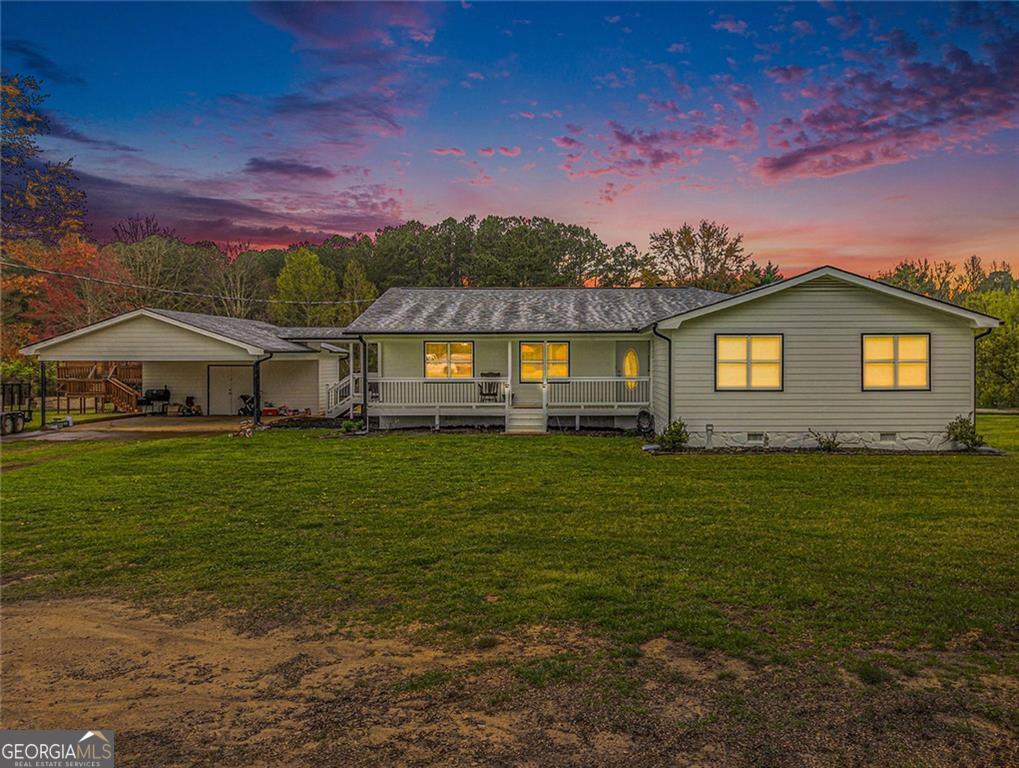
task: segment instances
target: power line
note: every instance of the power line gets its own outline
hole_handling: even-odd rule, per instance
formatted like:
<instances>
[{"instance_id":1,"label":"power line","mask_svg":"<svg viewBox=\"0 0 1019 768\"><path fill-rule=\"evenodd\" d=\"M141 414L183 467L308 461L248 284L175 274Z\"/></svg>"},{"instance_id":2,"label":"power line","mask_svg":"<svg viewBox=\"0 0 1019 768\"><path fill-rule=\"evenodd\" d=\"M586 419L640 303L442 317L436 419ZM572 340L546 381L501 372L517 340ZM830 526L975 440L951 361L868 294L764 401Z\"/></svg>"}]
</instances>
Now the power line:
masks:
<instances>
[{"instance_id":1,"label":"power line","mask_svg":"<svg viewBox=\"0 0 1019 768\"><path fill-rule=\"evenodd\" d=\"M15 268L37 273L63 277L121 287L150 291L156 291L170 294L227 301L245 301L255 303L265 303L311 305L367 304L367 300L302 301L236 297L143 285L53 270L14 263L0 259L0 266Z\"/></svg>"}]
</instances>

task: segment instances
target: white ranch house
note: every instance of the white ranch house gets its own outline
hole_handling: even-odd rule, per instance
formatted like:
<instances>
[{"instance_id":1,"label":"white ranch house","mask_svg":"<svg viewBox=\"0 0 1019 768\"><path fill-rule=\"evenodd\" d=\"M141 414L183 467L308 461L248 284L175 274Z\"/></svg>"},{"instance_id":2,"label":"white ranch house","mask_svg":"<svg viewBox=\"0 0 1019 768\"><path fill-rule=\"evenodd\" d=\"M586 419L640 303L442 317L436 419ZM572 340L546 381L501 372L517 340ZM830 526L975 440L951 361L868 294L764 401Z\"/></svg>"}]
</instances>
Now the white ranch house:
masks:
<instances>
[{"instance_id":1,"label":"white ranch house","mask_svg":"<svg viewBox=\"0 0 1019 768\"><path fill-rule=\"evenodd\" d=\"M145 308L31 345L22 351L45 361L133 360L143 363L143 389L168 388L174 403L190 397L209 415L236 414L242 394L327 416L366 414L370 428L493 425L510 432L543 432L548 429L629 428L652 419L657 430L679 417L687 423L693 446L761 445L778 446L810 445L809 431L836 432L850 445L927 450L947 447L943 429L955 416L975 414L975 340L1000 324L998 319L880 283L833 267L822 267L797 277L732 296L694 288L556 289L392 288L347 328L283 328L262 322Z\"/></svg>"}]
</instances>

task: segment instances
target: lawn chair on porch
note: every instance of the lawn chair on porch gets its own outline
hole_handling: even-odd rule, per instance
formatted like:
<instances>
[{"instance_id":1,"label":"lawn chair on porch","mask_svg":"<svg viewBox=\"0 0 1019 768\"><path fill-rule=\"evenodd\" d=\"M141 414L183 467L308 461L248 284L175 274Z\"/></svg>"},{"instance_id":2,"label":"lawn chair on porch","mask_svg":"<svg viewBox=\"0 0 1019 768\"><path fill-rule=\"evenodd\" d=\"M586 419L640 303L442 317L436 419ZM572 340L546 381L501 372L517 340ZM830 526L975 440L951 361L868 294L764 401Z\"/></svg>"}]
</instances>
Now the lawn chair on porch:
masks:
<instances>
[{"instance_id":1,"label":"lawn chair on porch","mask_svg":"<svg viewBox=\"0 0 1019 768\"><path fill-rule=\"evenodd\" d=\"M479 398L482 403L491 402L499 402L501 398L501 380L499 381L484 381L478 382L479 394ZM501 375L497 372L484 372L480 374L480 378L496 378L501 379Z\"/></svg>"}]
</instances>

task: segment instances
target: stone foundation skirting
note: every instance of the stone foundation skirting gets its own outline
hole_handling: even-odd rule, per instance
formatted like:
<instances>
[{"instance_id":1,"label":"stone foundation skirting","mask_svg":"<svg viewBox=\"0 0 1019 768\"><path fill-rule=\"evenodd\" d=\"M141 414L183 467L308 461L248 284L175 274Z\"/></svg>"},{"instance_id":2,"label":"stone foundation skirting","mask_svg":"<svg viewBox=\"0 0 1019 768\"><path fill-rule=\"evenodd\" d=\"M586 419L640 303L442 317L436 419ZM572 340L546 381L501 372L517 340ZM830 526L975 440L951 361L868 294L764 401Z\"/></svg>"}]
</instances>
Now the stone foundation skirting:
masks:
<instances>
[{"instance_id":1,"label":"stone foundation skirting","mask_svg":"<svg viewBox=\"0 0 1019 768\"><path fill-rule=\"evenodd\" d=\"M961 448L948 439L943 432L885 432L839 431L837 437L840 449L866 449L928 452L954 450ZM709 448L760 448L783 449L816 449L819 442L808 432L727 432L714 431L709 436L704 432L691 432L689 443L690 447ZM820 434L830 434L825 431Z\"/></svg>"}]
</instances>

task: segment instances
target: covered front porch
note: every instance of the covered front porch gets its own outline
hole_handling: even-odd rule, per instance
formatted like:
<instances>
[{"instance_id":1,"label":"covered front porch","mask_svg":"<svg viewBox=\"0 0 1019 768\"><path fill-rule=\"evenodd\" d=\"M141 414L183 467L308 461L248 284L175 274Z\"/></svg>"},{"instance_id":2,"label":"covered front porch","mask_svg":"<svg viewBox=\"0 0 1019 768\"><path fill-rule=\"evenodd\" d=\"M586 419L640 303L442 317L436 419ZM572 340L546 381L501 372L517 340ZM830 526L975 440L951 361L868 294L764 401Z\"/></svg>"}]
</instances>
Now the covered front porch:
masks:
<instances>
[{"instance_id":1,"label":"covered front porch","mask_svg":"<svg viewBox=\"0 0 1019 768\"><path fill-rule=\"evenodd\" d=\"M378 337L368 339L375 363L367 369L367 414L382 427L420 426L430 419L433 425L475 423L505 424L507 431L545 431L551 417L567 418L578 428L586 417L603 417L602 423L614 425L634 421L637 415L651 406L650 342L646 335L570 336L529 334L525 336L429 337Z\"/></svg>"}]
</instances>

